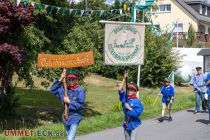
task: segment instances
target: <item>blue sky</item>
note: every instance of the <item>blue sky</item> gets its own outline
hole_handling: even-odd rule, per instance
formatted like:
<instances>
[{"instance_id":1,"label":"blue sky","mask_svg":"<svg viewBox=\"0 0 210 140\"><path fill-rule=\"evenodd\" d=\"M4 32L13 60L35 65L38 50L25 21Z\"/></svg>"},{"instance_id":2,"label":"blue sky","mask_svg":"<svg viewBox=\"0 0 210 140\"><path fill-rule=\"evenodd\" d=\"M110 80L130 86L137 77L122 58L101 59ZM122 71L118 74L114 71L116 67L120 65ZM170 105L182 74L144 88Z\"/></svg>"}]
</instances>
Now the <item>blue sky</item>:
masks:
<instances>
[{"instance_id":1,"label":"blue sky","mask_svg":"<svg viewBox=\"0 0 210 140\"><path fill-rule=\"evenodd\" d=\"M114 4L114 0L107 0L107 3L112 4Z\"/></svg>"}]
</instances>

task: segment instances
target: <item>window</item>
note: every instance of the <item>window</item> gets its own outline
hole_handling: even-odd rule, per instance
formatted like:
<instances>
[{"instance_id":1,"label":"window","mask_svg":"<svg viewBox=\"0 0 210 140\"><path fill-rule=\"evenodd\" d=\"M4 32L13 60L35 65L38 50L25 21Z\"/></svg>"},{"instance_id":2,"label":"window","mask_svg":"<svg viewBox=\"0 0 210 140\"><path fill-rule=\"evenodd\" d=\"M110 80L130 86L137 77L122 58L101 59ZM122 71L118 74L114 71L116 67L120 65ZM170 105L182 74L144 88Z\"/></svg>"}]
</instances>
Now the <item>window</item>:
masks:
<instances>
[{"instance_id":1,"label":"window","mask_svg":"<svg viewBox=\"0 0 210 140\"><path fill-rule=\"evenodd\" d=\"M167 12L171 11L171 4L162 4L164 5L159 5L159 10L162 12Z\"/></svg>"},{"instance_id":2,"label":"window","mask_svg":"<svg viewBox=\"0 0 210 140\"><path fill-rule=\"evenodd\" d=\"M175 26L174 32L183 32L183 23L176 23Z\"/></svg>"},{"instance_id":3,"label":"window","mask_svg":"<svg viewBox=\"0 0 210 140\"><path fill-rule=\"evenodd\" d=\"M159 5L159 10L161 11L165 11L165 5Z\"/></svg>"},{"instance_id":4,"label":"window","mask_svg":"<svg viewBox=\"0 0 210 140\"><path fill-rule=\"evenodd\" d=\"M208 8L209 7L205 6L205 13L206 17L208 13Z\"/></svg>"},{"instance_id":5,"label":"window","mask_svg":"<svg viewBox=\"0 0 210 140\"><path fill-rule=\"evenodd\" d=\"M198 13L202 14L202 5L200 5L200 12Z\"/></svg>"},{"instance_id":6,"label":"window","mask_svg":"<svg viewBox=\"0 0 210 140\"><path fill-rule=\"evenodd\" d=\"M151 12L153 13L164 12L171 12L171 4L160 4L159 6L158 4L158 9L155 8L151 8Z\"/></svg>"},{"instance_id":7,"label":"window","mask_svg":"<svg viewBox=\"0 0 210 140\"><path fill-rule=\"evenodd\" d=\"M171 5L169 4L167 5L166 6L166 11L171 11Z\"/></svg>"}]
</instances>

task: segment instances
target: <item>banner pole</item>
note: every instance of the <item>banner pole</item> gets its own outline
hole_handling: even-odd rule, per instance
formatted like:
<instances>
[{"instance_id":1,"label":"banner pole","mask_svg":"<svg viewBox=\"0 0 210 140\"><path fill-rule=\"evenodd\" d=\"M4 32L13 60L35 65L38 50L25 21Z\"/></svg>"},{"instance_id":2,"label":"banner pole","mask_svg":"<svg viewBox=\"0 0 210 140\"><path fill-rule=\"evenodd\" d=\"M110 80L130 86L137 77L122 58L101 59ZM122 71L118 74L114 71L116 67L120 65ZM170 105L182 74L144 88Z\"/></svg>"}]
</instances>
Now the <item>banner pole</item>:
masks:
<instances>
[{"instance_id":1,"label":"banner pole","mask_svg":"<svg viewBox=\"0 0 210 140\"><path fill-rule=\"evenodd\" d=\"M137 82L138 87L140 87L140 75L141 65L138 65L138 69ZM138 90L137 96L139 99L139 92Z\"/></svg>"},{"instance_id":2,"label":"banner pole","mask_svg":"<svg viewBox=\"0 0 210 140\"><path fill-rule=\"evenodd\" d=\"M64 103L64 118L67 122L69 116L68 113L68 107L67 103ZM67 89L66 76L63 80L64 88L64 96L67 97L68 97L67 93ZM63 72L64 73L66 73L66 69L64 67Z\"/></svg>"}]
</instances>

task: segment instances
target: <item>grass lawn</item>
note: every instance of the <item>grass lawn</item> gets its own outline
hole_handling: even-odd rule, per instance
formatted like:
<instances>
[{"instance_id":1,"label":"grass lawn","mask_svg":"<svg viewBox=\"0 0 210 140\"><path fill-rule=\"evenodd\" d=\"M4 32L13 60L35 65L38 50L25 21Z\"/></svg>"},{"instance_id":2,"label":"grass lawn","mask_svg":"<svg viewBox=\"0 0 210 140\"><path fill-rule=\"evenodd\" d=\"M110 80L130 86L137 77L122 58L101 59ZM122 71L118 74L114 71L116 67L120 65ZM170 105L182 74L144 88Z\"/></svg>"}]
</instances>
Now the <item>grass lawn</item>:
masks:
<instances>
[{"instance_id":1,"label":"grass lawn","mask_svg":"<svg viewBox=\"0 0 210 140\"><path fill-rule=\"evenodd\" d=\"M48 90L36 90L36 89L29 91L28 89L24 89L20 84L16 90L16 94L19 99L20 106L17 111L18 112L16 116L9 117L1 119L0 122L1 131L7 129L31 129L35 131L42 130L49 130L63 132L64 130L63 125L61 122L61 115L63 108L60 103L55 96L51 95ZM87 108L85 113L85 117L79 126L78 135L86 134L91 132L98 131L109 128L120 126L123 119L123 115L118 104L118 95L115 88L116 84L116 81L98 76L99 75L93 75L85 79L88 84L87 89L88 91L86 95L87 101ZM161 112L161 96L153 107L153 103L158 93L158 89L154 89L140 88L140 98L144 106L144 112L141 118L146 119L154 117L159 116ZM175 102L173 106L174 111L177 111L193 107L194 105L194 94L191 87L175 87ZM0 135L0 139L13 140L17 139L19 140L30 139L34 140L38 139L42 140L49 139L48 137L32 137L28 138L20 137L4 137ZM64 139L64 137L55 138L50 138L51 139Z\"/></svg>"}]
</instances>

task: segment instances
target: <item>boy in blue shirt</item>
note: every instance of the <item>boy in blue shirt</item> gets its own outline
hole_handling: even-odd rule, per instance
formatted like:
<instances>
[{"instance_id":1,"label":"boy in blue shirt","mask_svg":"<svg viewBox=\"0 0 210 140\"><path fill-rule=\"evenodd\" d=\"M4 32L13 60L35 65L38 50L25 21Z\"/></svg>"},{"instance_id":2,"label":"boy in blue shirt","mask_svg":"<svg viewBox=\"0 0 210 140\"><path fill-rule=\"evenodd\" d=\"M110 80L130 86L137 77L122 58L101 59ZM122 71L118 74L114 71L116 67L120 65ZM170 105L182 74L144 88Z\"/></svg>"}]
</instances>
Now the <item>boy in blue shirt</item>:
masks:
<instances>
[{"instance_id":1,"label":"boy in blue shirt","mask_svg":"<svg viewBox=\"0 0 210 140\"><path fill-rule=\"evenodd\" d=\"M170 85L170 83L168 79L166 77L164 80L164 87L163 85L160 89L160 95L162 95L162 110L161 117L157 119L161 122L163 122L164 119L163 118L165 113L165 109L168 108L169 112L169 119L167 120L172 121L171 112L172 114L172 104L174 101L174 87Z\"/></svg>"},{"instance_id":2,"label":"boy in blue shirt","mask_svg":"<svg viewBox=\"0 0 210 140\"><path fill-rule=\"evenodd\" d=\"M138 90L138 86L136 84L132 83L131 83L127 85L128 89L128 93L126 98L126 91L123 90L123 88L125 81L126 77L128 77L128 74L126 73L125 72L123 80L120 84L118 88L120 100L121 101L124 113L125 119L122 125L124 128L125 139L128 140L136 140L137 129L140 124L141 126L141 122L140 118L139 118L143 111L143 107L140 100L138 99L136 95Z\"/></svg>"},{"instance_id":3,"label":"boy in blue shirt","mask_svg":"<svg viewBox=\"0 0 210 140\"><path fill-rule=\"evenodd\" d=\"M208 110L209 114L209 125L210 123L210 73L208 73L205 81L206 81L207 90L208 96L208 108L209 112Z\"/></svg>"},{"instance_id":4,"label":"boy in blue shirt","mask_svg":"<svg viewBox=\"0 0 210 140\"><path fill-rule=\"evenodd\" d=\"M60 79L55 81L50 90L51 93L58 97L62 104L67 103L68 105L68 117L67 121L64 117L64 113L62 116L63 121L66 131L67 136L67 140L74 140L75 138L77 129L79 124L82 119L82 115L81 112L85 107L85 90L79 86L78 81L79 76L75 71L71 70L67 70L66 73L64 71L61 75ZM62 82L64 79L65 78L66 78L67 88L67 96L64 95L64 86Z\"/></svg>"}]
</instances>

